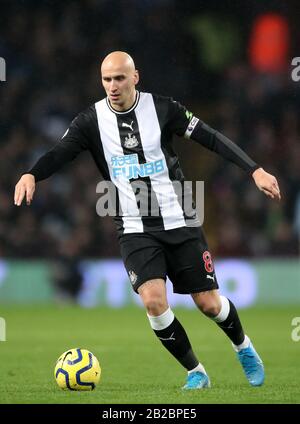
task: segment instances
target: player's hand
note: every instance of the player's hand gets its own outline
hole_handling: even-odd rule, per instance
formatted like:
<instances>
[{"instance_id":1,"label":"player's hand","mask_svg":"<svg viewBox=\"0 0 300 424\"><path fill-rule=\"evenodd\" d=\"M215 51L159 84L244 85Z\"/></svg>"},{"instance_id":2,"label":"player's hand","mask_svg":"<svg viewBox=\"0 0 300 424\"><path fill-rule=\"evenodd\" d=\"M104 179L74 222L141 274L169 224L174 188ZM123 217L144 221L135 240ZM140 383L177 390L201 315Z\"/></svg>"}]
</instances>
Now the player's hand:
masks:
<instances>
[{"instance_id":1,"label":"player's hand","mask_svg":"<svg viewBox=\"0 0 300 424\"><path fill-rule=\"evenodd\" d=\"M253 172L252 176L255 182L256 186L268 196L272 198L273 199L281 200L281 196L279 186L276 178L272 175L263 170L263 168L259 168Z\"/></svg>"},{"instance_id":2,"label":"player's hand","mask_svg":"<svg viewBox=\"0 0 300 424\"><path fill-rule=\"evenodd\" d=\"M33 198L33 196L35 189L35 177L31 174L24 174L20 179L16 185L15 188L14 201L15 205L19 206L21 205L24 198L26 195L26 201L27 205L30 205Z\"/></svg>"}]
</instances>

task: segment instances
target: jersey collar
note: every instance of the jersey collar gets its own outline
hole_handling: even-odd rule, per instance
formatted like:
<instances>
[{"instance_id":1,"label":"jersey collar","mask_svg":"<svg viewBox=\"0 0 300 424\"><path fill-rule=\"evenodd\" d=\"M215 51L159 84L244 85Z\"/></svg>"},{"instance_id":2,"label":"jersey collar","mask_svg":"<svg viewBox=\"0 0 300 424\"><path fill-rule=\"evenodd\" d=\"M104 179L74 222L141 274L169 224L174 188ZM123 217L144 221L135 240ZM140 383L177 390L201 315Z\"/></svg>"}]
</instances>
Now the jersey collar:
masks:
<instances>
[{"instance_id":1,"label":"jersey collar","mask_svg":"<svg viewBox=\"0 0 300 424\"><path fill-rule=\"evenodd\" d=\"M139 101L140 95L140 93L137 89L136 92L136 98L134 104L128 109L124 111L118 111L113 108L110 103L108 97L106 97L106 102L109 109L114 113L119 115L126 114L134 110L137 105Z\"/></svg>"}]
</instances>

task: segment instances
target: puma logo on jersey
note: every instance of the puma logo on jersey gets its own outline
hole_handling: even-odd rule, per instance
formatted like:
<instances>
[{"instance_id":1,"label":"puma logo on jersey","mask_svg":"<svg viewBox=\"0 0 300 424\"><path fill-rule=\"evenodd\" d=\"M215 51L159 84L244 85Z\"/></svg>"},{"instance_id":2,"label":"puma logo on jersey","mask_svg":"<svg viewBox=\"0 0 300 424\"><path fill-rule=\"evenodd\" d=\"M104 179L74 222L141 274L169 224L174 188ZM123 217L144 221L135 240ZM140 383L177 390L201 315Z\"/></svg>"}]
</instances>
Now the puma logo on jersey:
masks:
<instances>
[{"instance_id":1,"label":"puma logo on jersey","mask_svg":"<svg viewBox=\"0 0 300 424\"><path fill-rule=\"evenodd\" d=\"M165 338L159 337L160 340L168 341L169 340L174 340L176 339L172 336L174 336L174 331L169 338Z\"/></svg>"},{"instance_id":2,"label":"puma logo on jersey","mask_svg":"<svg viewBox=\"0 0 300 424\"><path fill-rule=\"evenodd\" d=\"M122 127L127 127L131 129L131 131L133 131L133 127L134 121L131 121L131 124L125 123L127 122L122 122Z\"/></svg>"}]
</instances>

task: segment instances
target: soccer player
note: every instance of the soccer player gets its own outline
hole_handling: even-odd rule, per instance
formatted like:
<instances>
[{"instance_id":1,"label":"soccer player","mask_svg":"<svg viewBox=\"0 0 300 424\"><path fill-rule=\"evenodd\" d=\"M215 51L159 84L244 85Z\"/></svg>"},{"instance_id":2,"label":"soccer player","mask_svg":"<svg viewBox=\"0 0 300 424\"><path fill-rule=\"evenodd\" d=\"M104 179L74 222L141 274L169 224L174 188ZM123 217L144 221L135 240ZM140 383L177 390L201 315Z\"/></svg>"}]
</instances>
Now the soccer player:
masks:
<instances>
[{"instance_id":1,"label":"soccer player","mask_svg":"<svg viewBox=\"0 0 300 424\"><path fill-rule=\"evenodd\" d=\"M19 207L25 197L28 206L32 201L36 183L47 178L84 150L89 150L104 179L115 184L118 207L115 219L119 236L121 254L134 291L139 294L146 309L150 324L155 334L164 346L180 363L187 371L187 380L184 389L199 389L209 387L211 382L205 369L194 353L185 330L169 307L166 292L166 276L172 281L174 292L191 295L198 308L221 328L231 341L249 383L253 386L261 386L264 380L264 366L248 336L244 332L236 308L230 300L219 294L217 280L212 259L196 213L187 213L174 188L174 183L183 184L184 177L172 145L172 135L176 134L195 141L237 165L252 177L257 187L271 198L280 200L280 191L276 178L265 171L234 143L196 117L179 103L170 98L139 91L135 88L140 78L132 59L126 52L115 51L109 54L103 61L101 67L102 83L107 96L79 114L72 122L69 128L54 148L39 159L32 169L22 176L15 187L15 204ZM143 196L139 196L137 182L143 182L152 194L144 194L144 203L150 199L159 213L152 214L149 205L143 208Z\"/></svg>"}]
</instances>

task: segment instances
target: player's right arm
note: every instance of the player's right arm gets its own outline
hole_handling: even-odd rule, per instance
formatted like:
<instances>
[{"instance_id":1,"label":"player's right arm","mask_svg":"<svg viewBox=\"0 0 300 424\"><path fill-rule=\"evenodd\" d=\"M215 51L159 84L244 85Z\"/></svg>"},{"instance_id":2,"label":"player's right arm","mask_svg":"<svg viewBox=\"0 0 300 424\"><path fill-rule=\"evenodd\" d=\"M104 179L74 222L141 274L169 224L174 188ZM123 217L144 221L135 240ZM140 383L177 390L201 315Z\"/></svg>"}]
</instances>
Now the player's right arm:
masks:
<instances>
[{"instance_id":1,"label":"player's right arm","mask_svg":"<svg viewBox=\"0 0 300 424\"><path fill-rule=\"evenodd\" d=\"M20 178L15 187L14 201L15 205L20 206L25 197L27 205L30 205L34 195L36 183L47 178L60 169L67 163L75 159L75 158L79 153L88 148L88 143L89 139L88 130L89 112L83 112L76 117L72 122L69 128L60 141L56 144L54 148L42 156L32 168Z\"/></svg>"},{"instance_id":2,"label":"player's right arm","mask_svg":"<svg viewBox=\"0 0 300 424\"><path fill-rule=\"evenodd\" d=\"M16 185L15 187L14 202L15 205L20 206L25 196L26 196L26 201L27 205L30 205L33 198L33 196L35 189L35 179L34 175L30 174L24 174L20 179Z\"/></svg>"}]
</instances>

